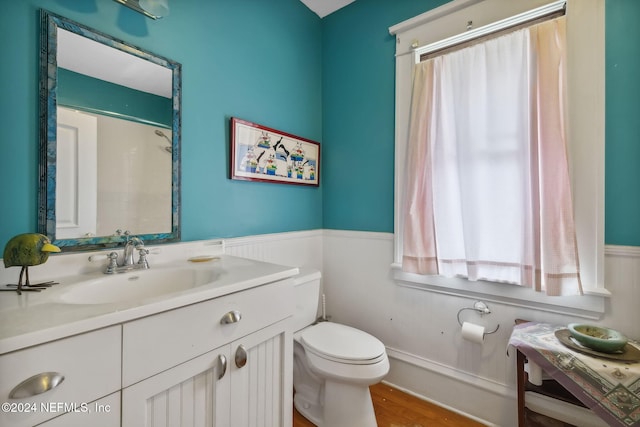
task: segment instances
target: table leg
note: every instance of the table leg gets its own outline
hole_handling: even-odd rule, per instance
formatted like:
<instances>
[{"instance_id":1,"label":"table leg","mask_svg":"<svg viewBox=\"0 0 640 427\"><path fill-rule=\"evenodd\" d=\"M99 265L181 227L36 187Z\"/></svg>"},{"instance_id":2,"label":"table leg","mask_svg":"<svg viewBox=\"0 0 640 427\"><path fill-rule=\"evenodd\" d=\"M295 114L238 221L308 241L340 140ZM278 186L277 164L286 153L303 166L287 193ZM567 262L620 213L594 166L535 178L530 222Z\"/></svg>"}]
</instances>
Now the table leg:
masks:
<instances>
[{"instance_id":1,"label":"table leg","mask_svg":"<svg viewBox=\"0 0 640 427\"><path fill-rule=\"evenodd\" d=\"M525 427L525 383L527 379L525 369L525 355L517 349L517 365L516 369L517 381L517 394L518 416L518 427Z\"/></svg>"}]
</instances>

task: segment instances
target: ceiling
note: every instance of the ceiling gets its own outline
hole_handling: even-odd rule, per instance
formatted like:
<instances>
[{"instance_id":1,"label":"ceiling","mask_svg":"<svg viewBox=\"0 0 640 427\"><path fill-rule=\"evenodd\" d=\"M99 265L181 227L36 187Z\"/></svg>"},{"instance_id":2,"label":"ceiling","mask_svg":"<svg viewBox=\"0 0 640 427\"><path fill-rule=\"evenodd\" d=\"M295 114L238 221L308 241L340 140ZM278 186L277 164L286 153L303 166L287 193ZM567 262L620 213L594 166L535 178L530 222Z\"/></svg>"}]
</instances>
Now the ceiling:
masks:
<instances>
[{"instance_id":1,"label":"ceiling","mask_svg":"<svg viewBox=\"0 0 640 427\"><path fill-rule=\"evenodd\" d=\"M356 0L301 0L308 8L314 12L321 18L322 18L351 3Z\"/></svg>"}]
</instances>

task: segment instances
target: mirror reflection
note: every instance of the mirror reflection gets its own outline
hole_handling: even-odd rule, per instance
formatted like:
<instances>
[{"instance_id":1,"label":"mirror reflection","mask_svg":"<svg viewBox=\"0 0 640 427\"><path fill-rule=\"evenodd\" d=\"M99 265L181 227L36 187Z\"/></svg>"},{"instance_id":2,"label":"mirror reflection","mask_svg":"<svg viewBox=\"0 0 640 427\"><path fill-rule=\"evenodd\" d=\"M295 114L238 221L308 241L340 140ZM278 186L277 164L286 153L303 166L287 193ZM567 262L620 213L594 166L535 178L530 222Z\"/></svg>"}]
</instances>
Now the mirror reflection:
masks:
<instances>
[{"instance_id":1,"label":"mirror reflection","mask_svg":"<svg viewBox=\"0 0 640 427\"><path fill-rule=\"evenodd\" d=\"M47 28L41 59L41 88L47 88L41 96L43 128L41 139L41 154L40 231L61 247L68 250L112 246L121 243L125 232L141 237L146 241L165 242L179 239L180 65L48 12L43 12L42 24Z\"/></svg>"}]
</instances>

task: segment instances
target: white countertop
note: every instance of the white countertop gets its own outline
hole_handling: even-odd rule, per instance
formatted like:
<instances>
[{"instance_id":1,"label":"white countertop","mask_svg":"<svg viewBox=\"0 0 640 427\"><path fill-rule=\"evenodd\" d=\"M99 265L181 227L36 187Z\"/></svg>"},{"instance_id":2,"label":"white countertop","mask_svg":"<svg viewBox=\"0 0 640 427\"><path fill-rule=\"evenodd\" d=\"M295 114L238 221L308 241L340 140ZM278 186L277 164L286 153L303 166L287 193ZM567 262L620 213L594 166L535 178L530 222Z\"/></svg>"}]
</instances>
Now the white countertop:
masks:
<instances>
[{"instance_id":1,"label":"white countertop","mask_svg":"<svg viewBox=\"0 0 640 427\"><path fill-rule=\"evenodd\" d=\"M183 255L151 266L151 269L178 268L185 267L211 270L214 278L213 282L182 291L144 300L125 301L100 304L69 304L61 296L73 286L83 286L77 282L98 278L104 275L101 266L90 271L66 276L47 276L40 273L36 280L32 276L31 283L43 280L55 279L59 284L41 292L23 292L21 296L14 292L0 292L0 355L27 347L109 326L247 289L291 277L298 274L298 268L279 265L225 255L219 255L215 261L203 263L189 263L183 250ZM130 273L122 273L123 278Z\"/></svg>"}]
</instances>

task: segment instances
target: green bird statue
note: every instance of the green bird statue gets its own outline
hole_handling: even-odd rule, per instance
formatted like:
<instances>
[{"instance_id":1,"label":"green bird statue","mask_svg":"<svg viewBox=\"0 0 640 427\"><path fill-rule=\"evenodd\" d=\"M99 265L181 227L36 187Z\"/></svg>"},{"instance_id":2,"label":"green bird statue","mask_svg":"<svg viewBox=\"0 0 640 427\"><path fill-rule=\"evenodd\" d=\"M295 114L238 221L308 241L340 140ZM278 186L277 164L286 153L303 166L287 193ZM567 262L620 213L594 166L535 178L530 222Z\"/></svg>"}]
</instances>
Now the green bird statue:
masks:
<instances>
[{"instance_id":1,"label":"green bird statue","mask_svg":"<svg viewBox=\"0 0 640 427\"><path fill-rule=\"evenodd\" d=\"M29 282L28 267L42 264L46 262L51 252L60 252L60 248L52 244L48 237L44 235L35 233L24 233L16 236L10 239L5 247L3 256L5 268L13 266L22 266L16 290L20 295L23 290L31 290L38 291L53 283L48 283L36 285L31 285ZM23 276L25 276L26 280L23 288Z\"/></svg>"}]
</instances>

